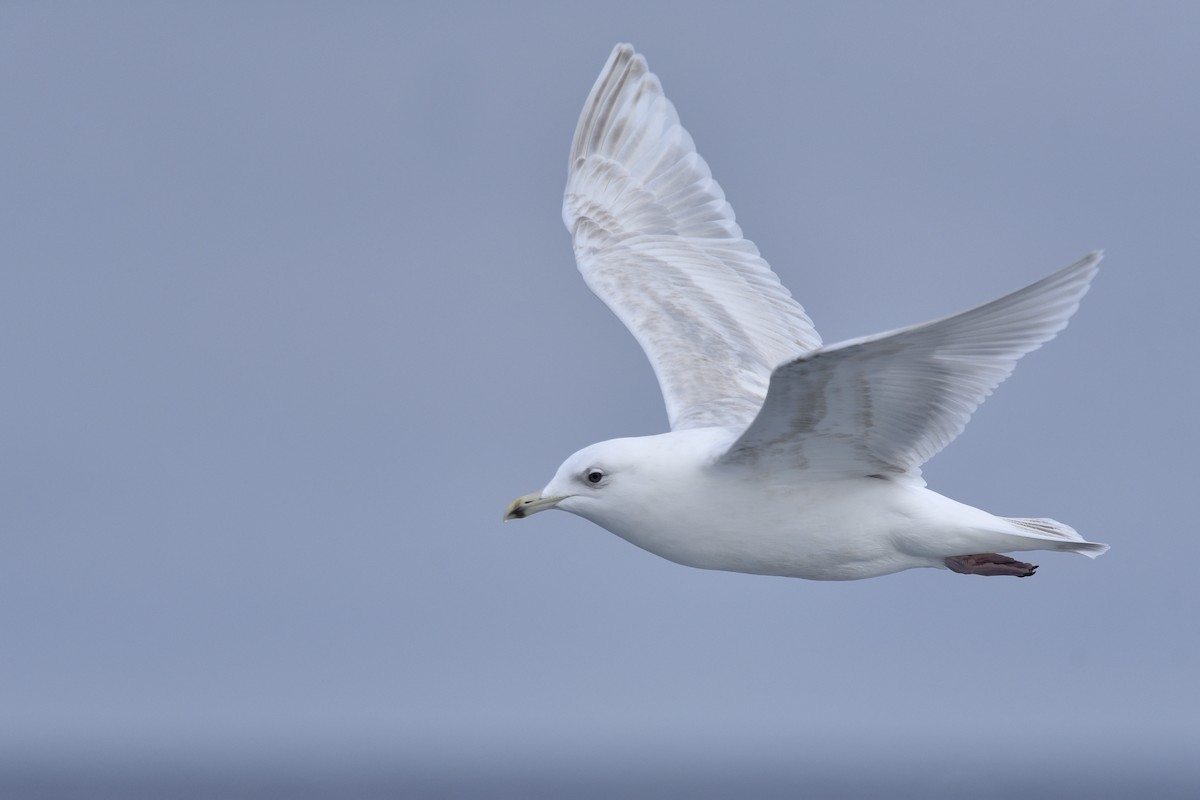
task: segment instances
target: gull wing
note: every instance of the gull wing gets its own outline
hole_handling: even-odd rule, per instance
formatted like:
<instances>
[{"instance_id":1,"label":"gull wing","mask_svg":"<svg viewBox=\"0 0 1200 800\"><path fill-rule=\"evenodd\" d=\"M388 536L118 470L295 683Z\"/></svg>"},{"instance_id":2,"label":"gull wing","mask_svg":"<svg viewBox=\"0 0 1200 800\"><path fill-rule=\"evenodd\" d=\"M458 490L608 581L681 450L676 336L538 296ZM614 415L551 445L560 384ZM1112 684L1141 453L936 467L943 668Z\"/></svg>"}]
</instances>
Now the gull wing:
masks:
<instances>
[{"instance_id":1,"label":"gull wing","mask_svg":"<svg viewBox=\"0 0 1200 800\"><path fill-rule=\"evenodd\" d=\"M919 478L921 465L940 451L962 431L974 410L1012 371L1018 358L1047 342L1068 323L1095 274L1102 254L1098 252L1021 290L971 310L941 320L827 347L780 366L772 375L766 401L756 418L718 462L803 471L805 479L824 480L871 475Z\"/></svg>"},{"instance_id":2,"label":"gull wing","mask_svg":"<svg viewBox=\"0 0 1200 800\"><path fill-rule=\"evenodd\" d=\"M821 345L810 319L736 225L733 211L645 61L630 45L617 45L594 86L580 116L572 146L563 209L564 222L571 233L578 267L589 287L629 329L644 349L658 378L672 429L725 425L743 429L761 408L774 367Z\"/></svg>"}]
</instances>

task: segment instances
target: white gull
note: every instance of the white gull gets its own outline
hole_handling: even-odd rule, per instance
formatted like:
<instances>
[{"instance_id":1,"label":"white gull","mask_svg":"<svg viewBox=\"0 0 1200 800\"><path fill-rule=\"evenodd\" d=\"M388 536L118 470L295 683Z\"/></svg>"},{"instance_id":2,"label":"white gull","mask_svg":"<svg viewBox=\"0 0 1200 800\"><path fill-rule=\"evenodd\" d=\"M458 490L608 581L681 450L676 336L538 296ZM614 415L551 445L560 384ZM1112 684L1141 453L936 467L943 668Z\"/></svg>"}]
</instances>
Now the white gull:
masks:
<instances>
[{"instance_id":1,"label":"white gull","mask_svg":"<svg viewBox=\"0 0 1200 800\"><path fill-rule=\"evenodd\" d=\"M659 556L693 567L824 580L862 579L922 566L971 574L1029 576L1037 567L1000 554L1036 550L1068 551L1094 557L1108 549L1052 519L998 517L926 489L919 467L955 439L985 397L1012 372L1017 360L1063 330L1097 271L1098 252L1019 291L963 313L908 328L824 347L808 316L740 231L729 204L644 59L626 44L615 48L583 108L571 150L563 213L583 279L637 338L655 370L669 415L670 433L600 442L569 456L543 490L514 500L505 513L506 521L555 507L578 515Z\"/></svg>"}]
</instances>

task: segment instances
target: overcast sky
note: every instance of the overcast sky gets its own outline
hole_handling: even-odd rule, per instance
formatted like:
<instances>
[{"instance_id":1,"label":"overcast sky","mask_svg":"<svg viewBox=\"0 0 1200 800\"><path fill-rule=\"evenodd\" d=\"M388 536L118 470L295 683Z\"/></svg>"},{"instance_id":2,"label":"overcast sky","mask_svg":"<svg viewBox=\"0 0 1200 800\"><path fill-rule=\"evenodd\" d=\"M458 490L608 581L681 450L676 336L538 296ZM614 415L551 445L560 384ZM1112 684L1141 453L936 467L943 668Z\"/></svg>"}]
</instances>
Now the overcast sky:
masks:
<instances>
[{"instance_id":1,"label":"overcast sky","mask_svg":"<svg viewBox=\"0 0 1200 800\"><path fill-rule=\"evenodd\" d=\"M926 775L921 791L987 779L1005 786L1138 775L1160 790L1197 783L1200 545L1196 530L1196 308L1200 243L1200 6L1190 3L647 4L205 4L4 2L0 11L0 772L34 763L183 764L301 759L330 766L444 759L485 776L496 763L627 773L676 763L731 773L763 761L806 775L893 761ZM934 490L1002 515L1056 517L1113 549L1099 560L1039 553L1037 577L1019 582L920 570L863 582L823 583L691 570L657 558L563 512L502 526L506 503L547 483L563 457L594 441L667 429L657 385L639 347L579 279L559 210L571 133L591 85L618 40L644 52L751 237L830 342L941 316L996 297L1104 247L1102 271L1067 331L1025 360L925 474Z\"/></svg>"}]
</instances>

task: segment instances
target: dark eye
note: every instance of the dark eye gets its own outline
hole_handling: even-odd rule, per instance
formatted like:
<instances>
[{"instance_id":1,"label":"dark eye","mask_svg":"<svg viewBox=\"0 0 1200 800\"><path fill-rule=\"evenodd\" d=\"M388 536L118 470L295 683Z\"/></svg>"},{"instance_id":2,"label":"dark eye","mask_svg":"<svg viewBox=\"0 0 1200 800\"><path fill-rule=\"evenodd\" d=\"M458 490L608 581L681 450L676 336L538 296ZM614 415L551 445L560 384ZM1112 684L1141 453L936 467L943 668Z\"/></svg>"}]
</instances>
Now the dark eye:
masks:
<instances>
[{"instance_id":1,"label":"dark eye","mask_svg":"<svg viewBox=\"0 0 1200 800\"><path fill-rule=\"evenodd\" d=\"M587 481L593 484L597 484L601 482L604 476L603 472L593 468L586 473L586 477Z\"/></svg>"}]
</instances>

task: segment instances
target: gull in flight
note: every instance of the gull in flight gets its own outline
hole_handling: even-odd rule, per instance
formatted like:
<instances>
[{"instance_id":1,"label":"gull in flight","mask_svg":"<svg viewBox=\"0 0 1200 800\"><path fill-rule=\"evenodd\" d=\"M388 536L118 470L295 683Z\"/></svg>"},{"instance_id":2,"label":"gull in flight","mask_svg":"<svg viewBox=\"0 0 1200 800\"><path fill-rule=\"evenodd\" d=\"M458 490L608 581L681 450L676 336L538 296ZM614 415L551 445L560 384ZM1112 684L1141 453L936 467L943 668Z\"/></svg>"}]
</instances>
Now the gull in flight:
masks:
<instances>
[{"instance_id":1,"label":"gull in flight","mask_svg":"<svg viewBox=\"0 0 1200 800\"><path fill-rule=\"evenodd\" d=\"M809 318L736 224L734 213L644 59L627 44L615 48L583 107L572 144L563 213L584 281L632 332L651 362L666 404L671 432L589 445L567 458L543 490L516 499L505 512L505 521L556 508L574 513L661 557L692 567L821 580L863 579L919 567L947 568L961 574L1031 576L1037 567L1001 553L1041 550L1068 551L1096 558L1108 545L1087 542L1071 527L1051 519L999 517L928 490L919 468L961 433L972 413L1025 355L1064 329L1097 271L1098 252L1019 291L962 313L917 326L824 346Z\"/></svg>"}]
</instances>

